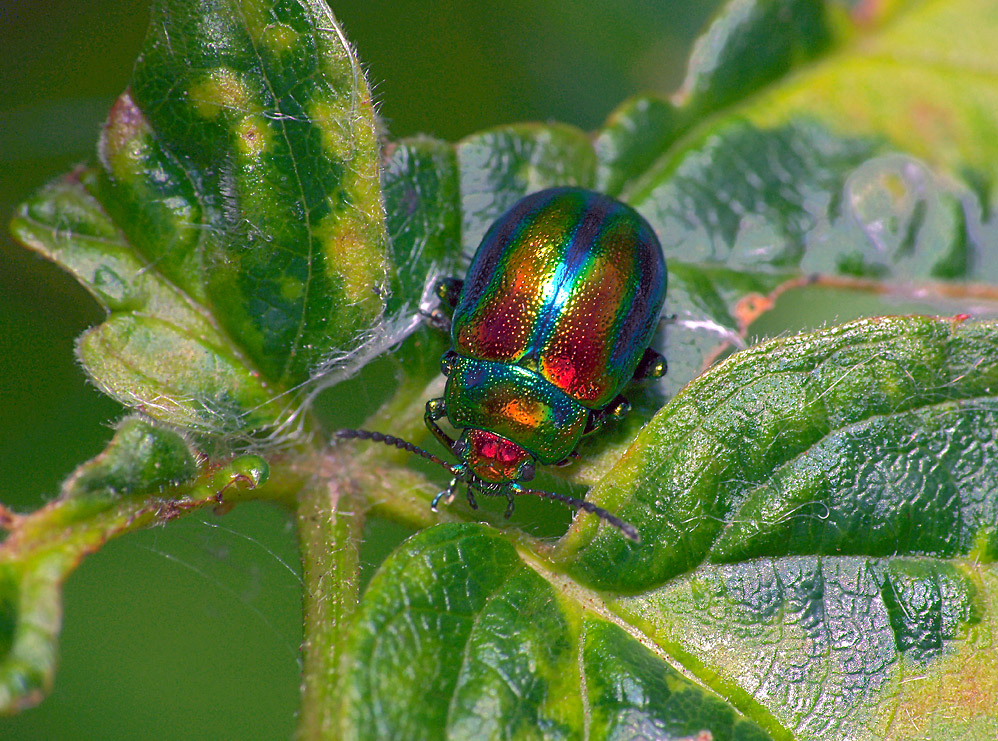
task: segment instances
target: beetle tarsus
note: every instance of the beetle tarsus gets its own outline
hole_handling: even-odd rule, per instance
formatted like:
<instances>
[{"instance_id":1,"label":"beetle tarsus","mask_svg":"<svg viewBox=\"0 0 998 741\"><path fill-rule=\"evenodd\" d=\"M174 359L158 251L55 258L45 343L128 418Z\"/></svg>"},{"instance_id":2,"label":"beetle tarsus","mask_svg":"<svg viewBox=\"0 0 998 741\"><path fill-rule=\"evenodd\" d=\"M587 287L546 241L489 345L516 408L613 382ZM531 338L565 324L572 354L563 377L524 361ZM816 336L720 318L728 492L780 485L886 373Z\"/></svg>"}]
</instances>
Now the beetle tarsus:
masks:
<instances>
[{"instance_id":1,"label":"beetle tarsus","mask_svg":"<svg viewBox=\"0 0 998 741\"><path fill-rule=\"evenodd\" d=\"M434 290L443 303L452 309L456 308L460 294L463 288L464 281L453 277L446 277L437 281Z\"/></svg>"},{"instance_id":2,"label":"beetle tarsus","mask_svg":"<svg viewBox=\"0 0 998 741\"><path fill-rule=\"evenodd\" d=\"M611 403L607 409L607 417L612 419L616 422L622 421L632 409L629 401L625 397L618 395Z\"/></svg>"},{"instance_id":3,"label":"beetle tarsus","mask_svg":"<svg viewBox=\"0 0 998 741\"><path fill-rule=\"evenodd\" d=\"M573 451L563 459L557 462L553 465L557 467L566 467L573 464L578 459L579 455L578 451Z\"/></svg>"},{"instance_id":4,"label":"beetle tarsus","mask_svg":"<svg viewBox=\"0 0 998 741\"><path fill-rule=\"evenodd\" d=\"M430 326L443 332L449 332L451 324L450 317L444 312L438 308L431 311L419 311L420 314Z\"/></svg>"},{"instance_id":5,"label":"beetle tarsus","mask_svg":"<svg viewBox=\"0 0 998 741\"><path fill-rule=\"evenodd\" d=\"M627 399L621 395L617 395L609 404L601 409L591 411L583 432L583 436L589 436L602 429L605 424L611 420L616 423L622 421L630 411L631 407Z\"/></svg>"},{"instance_id":6,"label":"beetle tarsus","mask_svg":"<svg viewBox=\"0 0 998 741\"><path fill-rule=\"evenodd\" d=\"M666 374L668 369L666 359L662 354L651 348L646 348L642 357L638 364L634 373L633 380L637 381L660 378Z\"/></svg>"},{"instance_id":7,"label":"beetle tarsus","mask_svg":"<svg viewBox=\"0 0 998 741\"><path fill-rule=\"evenodd\" d=\"M435 398L427 401L424 414L424 422L428 428L439 441L453 453L456 442L440 428L437 421L447 415L446 404L444 398Z\"/></svg>"},{"instance_id":8,"label":"beetle tarsus","mask_svg":"<svg viewBox=\"0 0 998 741\"><path fill-rule=\"evenodd\" d=\"M463 285L463 281L455 278L442 278L435 283L433 290L447 310L445 310L440 306L430 311L420 310L419 313L429 325L441 331L450 332L451 318L450 314L456 308Z\"/></svg>"}]
</instances>

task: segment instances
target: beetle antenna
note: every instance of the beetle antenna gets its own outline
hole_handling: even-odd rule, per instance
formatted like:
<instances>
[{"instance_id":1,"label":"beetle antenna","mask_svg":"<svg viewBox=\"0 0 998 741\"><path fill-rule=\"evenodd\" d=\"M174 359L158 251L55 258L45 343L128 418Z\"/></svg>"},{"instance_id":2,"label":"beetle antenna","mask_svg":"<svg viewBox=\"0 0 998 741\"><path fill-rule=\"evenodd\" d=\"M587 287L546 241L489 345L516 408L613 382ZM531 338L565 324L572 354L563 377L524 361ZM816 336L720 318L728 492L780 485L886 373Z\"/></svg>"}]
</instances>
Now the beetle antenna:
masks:
<instances>
[{"instance_id":1,"label":"beetle antenna","mask_svg":"<svg viewBox=\"0 0 998 741\"><path fill-rule=\"evenodd\" d=\"M640 534L634 526L600 507L588 501L557 493L520 487L515 493L533 495L546 499L558 501L576 510L580 509L595 515L620 530L623 535L635 542L641 542Z\"/></svg>"},{"instance_id":2,"label":"beetle antenna","mask_svg":"<svg viewBox=\"0 0 998 741\"><path fill-rule=\"evenodd\" d=\"M340 429L335 432L334 437L342 439L360 439L383 443L418 455L440 465L454 475L459 476L458 472L453 465L445 461L423 449L405 440L389 435L378 432L360 429Z\"/></svg>"},{"instance_id":3,"label":"beetle antenna","mask_svg":"<svg viewBox=\"0 0 998 741\"><path fill-rule=\"evenodd\" d=\"M619 530L629 539L636 542L641 542L640 534L634 526L589 501L553 492L517 487L513 492L518 495L533 495L545 499L558 501L576 510L583 510L599 517ZM340 439L360 439L378 442L414 453L441 466L457 477L461 474L456 467L412 443L394 436L374 431L348 428L337 430L333 436Z\"/></svg>"}]
</instances>

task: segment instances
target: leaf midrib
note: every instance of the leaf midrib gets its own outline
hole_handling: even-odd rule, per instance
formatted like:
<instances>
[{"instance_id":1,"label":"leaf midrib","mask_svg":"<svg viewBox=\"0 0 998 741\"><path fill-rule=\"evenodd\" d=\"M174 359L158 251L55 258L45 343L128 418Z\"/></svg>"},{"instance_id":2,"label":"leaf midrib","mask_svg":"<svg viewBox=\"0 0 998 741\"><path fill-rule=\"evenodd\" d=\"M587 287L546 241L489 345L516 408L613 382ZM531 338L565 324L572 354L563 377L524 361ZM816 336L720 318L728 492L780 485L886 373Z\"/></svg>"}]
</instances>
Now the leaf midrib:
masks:
<instances>
[{"instance_id":1,"label":"leaf midrib","mask_svg":"<svg viewBox=\"0 0 998 741\"><path fill-rule=\"evenodd\" d=\"M705 682L698 674L683 663L682 657L672 653L635 625L627 621L606 604L605 593L585 587L565 574L554 571L534 553L520 545L515 545L517 553L525 565L532 569L551 586L553 590L568 602L575 605L580 614L588 612L616 626L693 684L731 704L737 711L762 727L777 740L793 741L793 736L764 705L751 698L747 708L736 698L726 696ZM585 675L580 665L580 677Z\"/></svg>"}]
</instances>

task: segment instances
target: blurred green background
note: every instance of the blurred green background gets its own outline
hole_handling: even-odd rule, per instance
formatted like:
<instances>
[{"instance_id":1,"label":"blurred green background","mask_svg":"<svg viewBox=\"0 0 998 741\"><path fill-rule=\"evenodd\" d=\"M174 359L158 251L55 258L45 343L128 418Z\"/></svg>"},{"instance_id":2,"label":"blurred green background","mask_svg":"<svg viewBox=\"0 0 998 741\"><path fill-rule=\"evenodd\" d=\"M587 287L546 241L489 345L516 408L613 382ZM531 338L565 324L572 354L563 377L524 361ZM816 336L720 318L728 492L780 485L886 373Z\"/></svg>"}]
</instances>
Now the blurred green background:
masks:
<instances>
[{"instance_id":1,"label":"blurred green background","mask_svg":"<svg viewBox=\"0 0 998 741\"><path fill-rule=\"evenodd\" d=\"M288 738L293 732L297 700L300 585L293 529L286 513L260 503L242 507L223 517L192 518L118 540L86 561L67 583L61 663L51 697L14 719L0 719L0 739ZM5 231L12 207L34 189L92 153L105 112L127 82L146 29L147 4L115 0L100 2L7 0L0 11L0 211L4 224L0 249L0 501L25 512L55 496L60 482L79 463L102 450L123 410L88 384L73 358L73 339L103 315L71 278L11 242ZM719 4L718 0L592 0L567 7L561 0L446 0L341 0L332 6L364 63L390 137L424 132L452 140L485 127L517 120L559 120L592 130L625 97L643 90L671 91L680 83L690 42ZM367 561L373 565L404 533L373 520Z\"/></svg>"}]
</instances>

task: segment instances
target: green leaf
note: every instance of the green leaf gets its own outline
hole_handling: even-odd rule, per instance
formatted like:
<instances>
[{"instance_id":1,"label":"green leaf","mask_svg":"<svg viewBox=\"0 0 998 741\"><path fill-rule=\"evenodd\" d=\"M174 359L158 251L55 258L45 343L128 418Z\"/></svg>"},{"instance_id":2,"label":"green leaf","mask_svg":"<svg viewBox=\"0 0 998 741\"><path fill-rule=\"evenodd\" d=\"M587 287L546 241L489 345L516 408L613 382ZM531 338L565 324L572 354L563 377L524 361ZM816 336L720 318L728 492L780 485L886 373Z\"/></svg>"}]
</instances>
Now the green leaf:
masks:
<instances>
[{"instance_id":1,"label":"green leaf","mask_svg":"<svg viewBox=\"0 0 998 741\"><path fill-rule=\"evenodd\" d=\"M795 70L829 49L835 30L825 4L819 0L748 0L730 3L694 45L686 79L672 101L654 96L638 96L620 107L597 135L595 145L599 158L599 183L602 190L616 195L627 181L648 168L681 135L713 111L738 101Z\"/></svg>"},{"instance_id":2,"label":"green leaf","mask_svg":"<svg viewBox=\"0 0 998 741\"><path fill-rule=\"evenodd\" d=\"M457 158L451 145L426 137L397 142L391 150L383 175L383 184L389 236L393 251L395 272L392 283L393 309L401 309L405 304L418 305L434 271L444 276L456 271L460 251L461 203Z\"/></svg>"},{"instance_id":3,"label":"green leaf","mask_svg":"<svg viewBox=\"0 0 998 741\"><path fill-rule=\"evenodd\" d=\"M606 527L588 543L579 538L562 553L575 575L601 588L628 591L646 590L691 570L705 560L723 563L792 555L924 555L942 558L965 557L991 532L998 513L998 482L987 463L997 452L990 435L998 408L998 348L994 345L998 324L901 317L863 320L828 330L770 342L730 357L691 383L643 429L620 463L591 494L597 501L614 502L620 515L640 528L645 543L633 544Z\"/></svg>"},{"instance_id":4,"label":"green leaf","mask_svg":"<svg viewBox=\"0 0 998 741\"><path fill-rule=\"evenodd\" d=\"M732 346L744 346L747 328L784 288L807 281L833 287L851 285L904 296L911 280L925 284L918 294L941 299L965 289L935 286L936 281L970 280L991 281L998 277L987 249L995 224L983 221L991 204L977 200L995 191L991 132L998 121L983 125L996 108L983 103L998 94L993 85L984 95L954 101L954 115L934 121L931 145L910 146L911 126L898 136L898 124L912 115L890 117L872 105L854 120L848 111L866 96L915 111L928 106L936 91L928 75L925 84L894 85L893 71L868 50L889 45L894 60L917 71L931 62L914 36L948 39L937 27L939 12L935 4L900 4L887 9L812 0L739 0L728 5L697 44L682 91L671 99L648 94L624 103L590 141L563 125L506 126L470 137L456 145L463 212L462 231L450 233L470 253L491 221L522 195L555 184L574 184L601 189L623 198L648 217L663 242L671 273L667 312L677 317L655 342L667 346L671 371L660 386L670 396ZM954 76L973 85L990 85L974 71L986 67L990 58L975 41L951 68ZM960 10L946 10L944 31L964 16L978 28L994 26L982 0L959 0ZM910 50L902 51L894 38L906 38ZM860 66L867 72L857 84L854 73ZM853 84L866 85L856 98Z\"/></svg>"},{"instance_id":5,"label":"green leaf","mask_svg":"<svg viewBox=\"0 0 998 741\"><path fill-rule=\"evenodd\" d=\"M998 88L994 81L995 58L990 49L995 25L994 8L987 0L956 0L952 2L904 2L879 25L865 23L861 6L852 11L856 30L841 39L842 54L832 54L782 84L746 102L745 111L754 124L769 128L806 115L847 136L884 136L896 147L949 174L980 179L990 189L998 175L998 145L991 133L998 122ZM992 190L988 206L994 206Z\"/></svg>"},{"instance_id":6,"label":"green leaf","mask_svg":"<svg viewBox=\"0 0 998 741\"><path fill-rule=\"evenodd\" d=\"M435 299L429 292L439 278L457 274L461 248L461 205L457 158L452 146L425 136L395 143L382 174L389 239L393 251L394 267L389 314L405 317L409 324L400 330L413 335L392 354L398 374L405 379L404 390L417 395L439 372L439 358L447 347L444 333L423 327L423 318L415 311L432 309Z\"/></svg>"},{"instance_id":7,"label":"green leaf","mask_svg":"<svg viewBox=\"0 0 998 741\"><path fill-rule=\"evenodd\" d=\"M58 584L82 553L66 543L79 536L95 547L113 534L223 499L245 465L262 476L262 458L225 459L232 442L265 449L275 476L256 496L297 497L307 592L303 735L437 738L446 736L794 738L995 735L997 482L994 475L998 324L966 320L997 295L995 259L998 97L991 45L998 21L986 0L874 4L837 0L732 0L697 45L683 89L670 99L650 94L625 102L592 137L566 124L512 124L470 136L454 146L420 136L389 147L382 179L389 218L382 218L370 97L350 49L322 4L214 0L194 6L161 0L130 88L115 105L99 146L100 168L82 167L23 205L13 224L21 240L68 268L111 313L80 341L79 356L102 389L153 416L191 432L222 469L191 472L174 455L160 480L137 444L125 447L135 466L91 466L75 478L82 493L23 519L6 513L13 532L0 548L10 561L0 613L15 668L32 609L46 627L29 671L11 673L12 704L45 684L58 623ZM636 544L594 517L581 517L558 545L466 521L498 517L457 504L437 515L427 507L444 474L396 449L355 443L326 451L309 418L292 434L303 397L289 392L332 369L352 371L393 342L394 397L366 388L368 426L421 444L424 400L441 392L437 364L448 339L420 325L436 276L458 273L493 219L528 192L566 183L602 189L635 205L663 240L671 274L667 320L654 344L667 352L671 373L659 384L629 392L635 410L625 423L587 441L568 478L582 494L636 525L643 539ZM955 318L884 317L768 342L713 362L748 343L749 326L786 288L806 284L958 301ZM390 557L361 596L359 542L366 510L417 527L457 519L418 534ZM44 547L63 560L38 590L22 577ZM547 515L543 504L522 503L517 524ZM332 405L352 401L342 388L331 393Z\"/></svg>"},{"instance_id":8,"label":"green leaf","mask_svg":"<svg viewBox=\"0 0 998 741\"><path fill-rule=\"evenodd\" d=\"M768 736L729 707L723 700L686 679L615 624L586 612L575 596L562 593L522 559L513 546L494 531L476 524L435 526L413 538L388 559L366 592L355 630L345 700L343 736L351 738L476 738L493 736L543 738L610 738L622 734L661 738L693 737L704 733L715 739L764 739Z\"/></svg>"},{"instance_id":9,"label":"green leaf","mask_svg":"<svg viewBox=\"0 0 998 741\"><path fill-rule=\"evenodd\" d=\"M386 562L363 597L348 661L344 736L455 738L495 734L552 737L609 736L616 726L674 739L707 730L716 738L783 738L858 737L862 728L888 728L892 715L910 707L903 686L914 674L941 685L953 682L954 665L993 641L998 527L998 483L992 463L998 455L998 323L901 317L870 320L768 343L734 355L692 382L643 429L622 459L589 495L640 529L638 544L595 517L586 517L554 551L475 525L435 527L413 538ZM995 723L995 692L979 687L990 699L973 722ZM959 670L989 673L986 660Z\"/></svg>"},{"instance_id":10,"label":"green leaf","mask_svg":"<svg viewBox=\"0 0 998 741\"><path fill-rule=\"evenodd\" d=\"M466 249L474 250L493 221L528 193L558 185L593 186L596 162L591 142L584 132L566 125L521 124L502 127L468 137L456 145L460 171L460 185L462 201L462 242Z\"/></svg>"},{"instance_id":11,"label":"green leaf","mask_svg":"<svg viewBox=\"0 0 998 741\"><path fill-rule=\"evenodd\" d=\"M993 564L978 565L965 559L954 562L840 556L768 559L731 565L708 565L653 592L620 600L611 608L626 621L640 622L645 633L711 687L729 697L748 694L787 729L789 738L961 738L986 737L995 724L994 658L996 573Z\"/></svg>"},{"instance_id":12,"label":"green leaf","mask_svg":"<svg viewBox=\"0 0 998 741\"><path fill-rule=\"evenodd\" d=\"M20 241L70 270L111 313L107 322L83 336L78 355L97 384L121 402L171 424L206 432L202 440L252 438L287 421L301 402L286 391L312 379L371 340L384 307L387 260L383 209L379 189L373 115L366 85L328 10L321 3L267 4L223 0L199 5L163 0L154 9L150 31L129 88L113 106L98 147L100 168L82 167L44 189L19 209L12 226Z\"/></svg>"},{"instance_id":13,"label":"green leaf","mask_svg":"<svg viewBox=\"0 0 998 741\"><path fill-rule=\"evenodd\" d=\"M155 6L149 34L134 72L130 101L124 97L110 117L100 151L113 213L119 214L136 247L151 261L170 251L169 266L192 295L204 294L213 314L269 379L294 384L308 379L327 359L357 347L365 329L381 315L386 267L384 224L377 174L377 149L369 94L351 49L347 47L323 2L281 3L217 0L200 5L164 0ZM200 203L163 214L175 194L191 194L190 181ZM197 216L198 240L187 238L191 218Z\"/></svg>"},{"instance_id":14,"label":"green leaf","mask_svg":"<svg viewBox=\"0 0 998 741\"><path fill-rule=\"evenodd\" d=\"M211 472L199 471L195 453L181 436L140 418L129 418L122 422L106 451L82 466L65 482L60 498L30 515L19 516L3 510L3 527L10 532L0 546L0 713L6 714L38 703L51 687L57 652L57 641L61 623L61 585L82 558L115 536L152 524L165 522L187 511L228 501L238 501L241 487L257 488L268 479L268 466L257 455L234 460L230 465Z\"/></svg>"},{"instance_id":15,"label":"green leaf","mask_svg":"<svg viewBox=\"0 0 998 741\"><path fill-rule=\"evenodd\" d=\"M0 510L8 535L0 547L4 593L0 601L0 647L5 648L0 708L7 711L38 702L51 681L61 609L61 584L83 556L124 532L166 521L205 506L227 506L244 498L243 483L257 490L274 470L272 484L252 496L292 501L318 464L306 441L314 428L297 388L376 342L386 298L388 260L374 121L368 90L352 52L323 2L267 3L233 0L194 4L164 0L156 4L150 29L130 87L114 104L98 145L98 165L82 165L42 190L18 208L11 229L24 244L70 271L108 312L107 320L81 337L77 355L97 385L119 401L170 426L158 428L143 418L125 421L107 450L71 477L60 499L28 516ZM232 455L240 449L264 450L268 457Z\"/></svg>"},{"instance_id":16,"label":"green leaf","mask_svg":"<svg viewBox=\"0 0 998 741\"><path fill-rule=\"evenodd\" d=\"M835 10L835 3L827 3L820 0L740 0L728 4L726 9L697 41L691 54L688 73L678 96L700 116L742 99L817 57L831 46L834 32L831 15Z\"/></svg>"},{"instance_id":17,"label":"green leaf","mask_svg":"<svg viewBox=\"0 0 998 741\"><path fill-rule=\"evenodd\" d=\"M78 346L79 357L101 390L123 402L169 424L219 435L231 435L271 424L280 414L282 406L271 403L274 391L247 368L242 355L208 318L133 251L93 195L98 175L93 169L80 168L44 188L21 207L11 227L22 242L69 270L109 312L109 320L83 335Z\"/></svg>"},{"instance_id":18,"label":"green leaf","mask_svg":"<svg viewBox=\"0 0 998 741\"><path fill-rule=\"evenodd\" d=\"M124 419L106 450L91 462L83 466L64 484L63 498L108 495L114 497L135 495L159 491L166 487L182 485L193 480L198 471L195 454L180 435L156 426L141 418Z\"/></svg>"}]
</instances>

